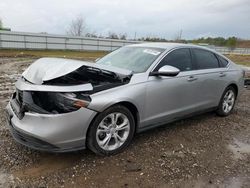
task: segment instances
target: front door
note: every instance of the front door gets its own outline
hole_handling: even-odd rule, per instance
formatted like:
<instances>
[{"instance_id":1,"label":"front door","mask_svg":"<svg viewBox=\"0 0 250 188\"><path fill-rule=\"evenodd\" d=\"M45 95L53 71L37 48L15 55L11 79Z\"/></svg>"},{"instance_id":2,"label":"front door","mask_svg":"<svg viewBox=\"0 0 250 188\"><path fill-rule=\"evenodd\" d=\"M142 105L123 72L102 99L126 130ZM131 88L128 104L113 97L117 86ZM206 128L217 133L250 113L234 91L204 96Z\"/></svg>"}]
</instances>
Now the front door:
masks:
<instances>
[{"instance_id":1,"label":"front door","mask_svg":"<svg viewBox=\"0 0 250 188\"><path fill-rule=\"evenodd\" d=\"M202 96L199 91L201 84L199 80L195 75L194 64L193 66L190 50L187 48L183 48L179 49L176 49L171 52L165 56L162 60L156 67L153 71L157 71L160 68L165 65L170 65L180 69L181 72L175 77L157 76L149 76L148 78L146 100L145 105L144 122L142 122L142 126L149 126L153 124L161 123L174 120L176 118L180 117L198 110L201 105L202 107Z\"/></svg>"}]
</instances>

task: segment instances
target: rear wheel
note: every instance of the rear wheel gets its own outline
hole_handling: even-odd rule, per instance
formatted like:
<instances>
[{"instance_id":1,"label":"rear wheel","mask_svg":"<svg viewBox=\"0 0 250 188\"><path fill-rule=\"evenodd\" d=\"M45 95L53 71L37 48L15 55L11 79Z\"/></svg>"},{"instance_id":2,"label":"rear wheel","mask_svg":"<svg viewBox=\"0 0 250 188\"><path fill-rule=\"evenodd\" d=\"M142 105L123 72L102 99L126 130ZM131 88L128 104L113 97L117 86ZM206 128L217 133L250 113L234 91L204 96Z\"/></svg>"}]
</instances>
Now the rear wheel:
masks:
<instances>
[{"instance_id":1,"label":"rear wheel","mask_svg":"<svg viewBox=\"0 0 250 188\"><path fill-rule=\"evenodd\" d=\"M120 152L128 146L132 139L135 131L135 122L133 116L129 110L126 107L119 105L113 106L98 115L90 126L89 131L87 137L87 145L89 149L98 154L103 155L108 155L115 154Z\"/></svg>"},{"instance_id":2,"label":"rear wheel","mask_svg":"<svg viewBox=\"0 0 250 188\"><path fill-rule=\"evenodd\" d=\"M232 111L234 107L236 98L236 92L234 88L235 87L230 86L228 87L227 87L222 96L220 103L216 112L219 116L225 116L229 115Z\"/></svg>"}]
</instances>

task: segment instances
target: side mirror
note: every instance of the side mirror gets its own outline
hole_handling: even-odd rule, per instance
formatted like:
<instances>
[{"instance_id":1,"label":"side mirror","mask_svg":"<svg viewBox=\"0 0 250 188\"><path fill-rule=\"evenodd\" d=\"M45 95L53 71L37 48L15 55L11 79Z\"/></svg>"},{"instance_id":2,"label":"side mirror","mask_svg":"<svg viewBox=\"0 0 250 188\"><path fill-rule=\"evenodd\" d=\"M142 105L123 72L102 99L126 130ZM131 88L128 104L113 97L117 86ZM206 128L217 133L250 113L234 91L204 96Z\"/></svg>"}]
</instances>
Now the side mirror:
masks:
<instances>
[{"instance_id":1,"label":"side mirror","mask_svg":"<svg viewBox=\"0 0 250 188\"><path fill-rule=\"evenodd\" d=\"M175 76L179 74L180 70L178 68L168 65L166 65L162 67L157 71L153 72L152 72L148 75L152 76Z\"/></svg>"}]
</instances>

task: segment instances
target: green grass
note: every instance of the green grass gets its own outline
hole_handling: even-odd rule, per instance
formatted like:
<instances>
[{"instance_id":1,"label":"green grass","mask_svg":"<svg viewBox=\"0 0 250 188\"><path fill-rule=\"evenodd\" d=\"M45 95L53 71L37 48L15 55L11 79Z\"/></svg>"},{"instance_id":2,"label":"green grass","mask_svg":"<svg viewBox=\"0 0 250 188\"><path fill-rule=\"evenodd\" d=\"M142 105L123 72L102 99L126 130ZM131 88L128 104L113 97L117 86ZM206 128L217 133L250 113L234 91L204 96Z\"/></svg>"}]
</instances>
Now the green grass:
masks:
<instances>
[{"instance_id":1,"label":"green grass","mask_svg":"<svg viewBox=\"0 0 250 188\"><path fill-rule=\"evenodd\" d=\"M235 62L235 63L246 66L250 67L250 62Z\"/></svg>"},{"instance_id":2,"label":"green grass","mask_svg":"<svg viewBox=\"0 0 250 188\"><path fill-rule=\"evenodd\" d=\"M66 58L81 59L94 60L98 58L102 57L107 54L107 52L99 51L83 51L57 50L8 50L2 49L4 50L0 50L0 58L7 57L11 57L24 58L28 57L32 58L51 57L61 57Z\"/></svg>"}]
</instances>

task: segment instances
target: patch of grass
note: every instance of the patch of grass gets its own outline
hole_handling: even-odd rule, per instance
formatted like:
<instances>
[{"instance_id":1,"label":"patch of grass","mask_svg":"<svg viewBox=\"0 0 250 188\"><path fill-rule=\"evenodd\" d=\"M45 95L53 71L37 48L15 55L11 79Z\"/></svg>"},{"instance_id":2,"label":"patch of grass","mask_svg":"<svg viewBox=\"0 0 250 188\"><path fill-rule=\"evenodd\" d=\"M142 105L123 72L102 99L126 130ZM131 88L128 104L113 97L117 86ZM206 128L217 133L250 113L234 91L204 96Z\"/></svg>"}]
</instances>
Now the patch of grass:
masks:
<instances>
[{"instance_id":1,"label":"patch of grass","mask_svg":"<svg viewBox=\"0 0 250 188\"><path fill-rule=\"evenodd\" d=\"M60 50L11 50L3 49L1 50L0 51L0 58L7 57L12 57L23 58L28 57L32 58L51 57L60 57L64 58L81 59L94 60L98 58L102 57L108 53L109 52L97 51L80 51Z\"/></svg>"},{"instance_id":2,"label":"patch of grass","mask_svg":"<svg viewBox=\"0 0 250 188\"><path fill-rule=\"evenodd\" d=\"M235 62L238 64L250 67L250 62Z\"/></svg>"},{"instance_id":3,"label":"patch of grass","mask_svg":"<svg viewBox=\"0 0 250 188\"><path fill-rule=\"evenodd\" d=\"M244 65L246 66L250 66L250 55L246 55L230 54L225 55L234 62L238 64Z\"/></svg>"}]
</instances>

